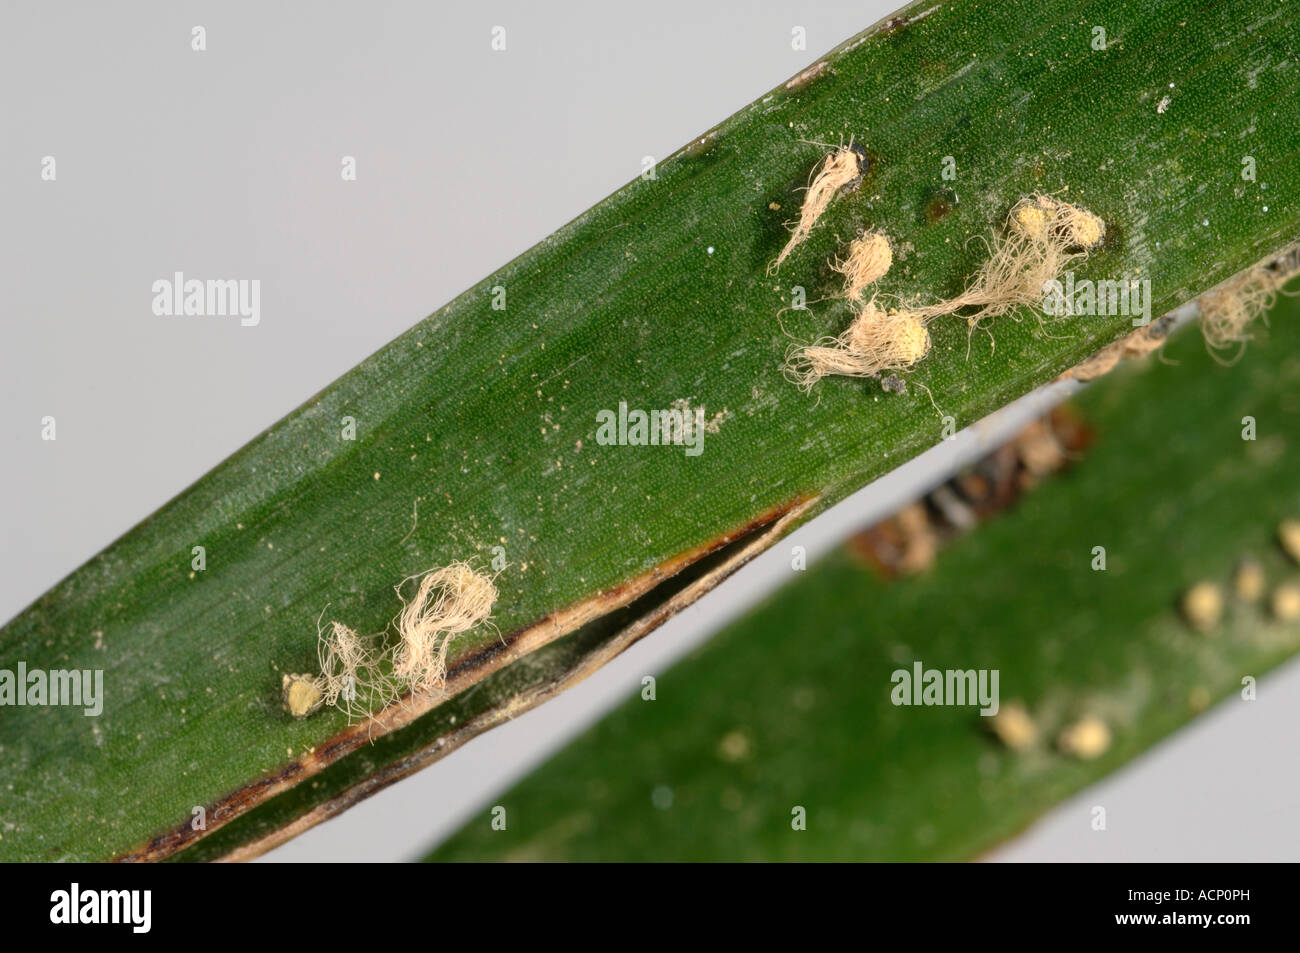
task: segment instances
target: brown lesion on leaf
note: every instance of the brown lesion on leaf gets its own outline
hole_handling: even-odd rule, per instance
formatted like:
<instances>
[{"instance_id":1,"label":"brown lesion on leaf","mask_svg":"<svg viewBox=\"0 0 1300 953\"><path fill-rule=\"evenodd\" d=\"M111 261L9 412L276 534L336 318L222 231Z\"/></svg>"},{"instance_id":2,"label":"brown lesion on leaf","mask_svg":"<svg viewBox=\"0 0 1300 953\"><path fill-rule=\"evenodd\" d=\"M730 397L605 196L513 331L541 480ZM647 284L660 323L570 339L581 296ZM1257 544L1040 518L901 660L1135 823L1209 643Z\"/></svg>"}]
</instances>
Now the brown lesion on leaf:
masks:
<instances>
[{"instance_id":1,"label":"brown lesion on leaf","mask_svg":"<svg viewBox=\"0 0 1300 953\"><path fill-rule=\"evenodd\" d=\"M960 202L957 195L951 188L937 188L928 192L924 201L923 218L925 224L934 224L951 214Z\"/></svg>"},{"instance_id":2,"label":"brown lesion on leaf","mask_svg":"<svg viewBox=\"0 0 1300 953\"><path fill-rule=\"evenodd\" d=\"M849 550L885 579L924 572L932 566L940 549L953 539L1015 504L1019 498L1047 477L1071 466L1093 441L1093 431L1071 408L1057 407L1046 417L1025 427L1015 437L945 483L892 516L849 539Z\"/></svg>"},{"instance_id":3,"label":"brown lesion on leaf","mask_svg":"<svg viewBox=\"0 0 1300 953\"><path fill-rule=\"evenodd\" d=\"M587 675L690 604L774 542L815 506L818 497L803 495L769 509L741 525L673 557L642 574L580 602L557 611L458 659L447 671L444 689L406 695L365 721L349 727L265 777L248 783L206 807L207 829L195 831L188 820L115 860L126 862L142 862L163 860L282 792L320 772L373 739L405 727L446 701L507 665L580 628L628 606L684 570L729 547L740 546L736 553L679 591L666 594L665 600L622 631L617 639L564 678L561 686L514 700L457 730L460 741L423 752L424 760L413 761L406 774L443 755L476 734L530 708ZM382 787L402 776L385 773ZM356 801L379 788L369 788Z\"/></svg>"},{"instance_id":4,"label":"brown lesion on leaf","mask_svg":"<svg viewBox=\"0 0 1300 953\"><path fill-rule=\"evenodd\" d=\"M912 15L895 15L878 22L869 32L873 35L882 37L894 34L923 19L941 5L937 3L929 8ZM920 6L919 2L913 6Z\"/></svg>"},{"instance_id":5,"label":"brown lesion on leaf","mask_svg":"<svg viewBox=\"0 0 1300 953\"><path fill-rule=\"evenodd\" d=\"M786 82L785 86L786 90L796 90L805 86L820 76L826 70L828 63L824 60L816 63L802 71Z\"/></svg>"},{"instance_id":6,"label":"brown lesion on leaf","mask_svg":"<svg viewBox=\"0 0 1300 953\"><path fill-rule=\"evenodd\" d=\"M1175 324L1175 319L1172 312L1138 328L1103 348L1082 362L1059 375L1057 380L1075 380L1081 382L1088 382L1104 375L1121 362L1144 356L1162 347Z\"/></svg>"}]
</instances>

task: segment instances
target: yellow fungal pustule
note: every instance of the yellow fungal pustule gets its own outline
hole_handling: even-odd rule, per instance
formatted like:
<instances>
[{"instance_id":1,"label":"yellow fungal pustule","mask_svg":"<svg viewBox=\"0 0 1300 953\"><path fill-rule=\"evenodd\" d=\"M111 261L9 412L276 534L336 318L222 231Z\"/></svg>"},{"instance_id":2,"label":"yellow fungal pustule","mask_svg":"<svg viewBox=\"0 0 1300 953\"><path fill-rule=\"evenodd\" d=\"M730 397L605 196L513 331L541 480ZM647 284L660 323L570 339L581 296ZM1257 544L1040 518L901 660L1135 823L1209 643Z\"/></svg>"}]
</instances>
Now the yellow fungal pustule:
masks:
<instances>
[{"instance_id":1,"label":"yellow fungal pustule","mask_svg":"<svg viewBox=\"0 0 1300 953\"><path fill-rule=\"evenodd\" d=\"M749 757L751 750L751 743L746 733L738 729L729 732L720 739L717 748L718 755L722 760L733 763L742 761Z\"/></svg>"},{"instance_id":2,"label":"yellow fungal pustule","mask_svg":"<svg viewBox=\"0 0 1300 953\"><path fill-rule=\"evenodd\" d=\"M886 235L876 232L867 232L850 244L847 258L834 262L834 269L845 276L845 296L855 302L860 301L865 288L889 271L893 260L891 245Z\"/></svg>"},{"instance_id":3,"label":"yellow fungal pustule","mask_svg":"<svg viewBox=\"0 0 1300 953\"><path fill-rule=\"evenodd\" d=\"M1098 216L1083 208L1060 203L1063 212L1053 220L1061 230L1061 236L1065 245L1091 250L1101 243L1105 233L1104 223Z\"/></svg>"},{"instance_id":4,"label":"yellow fungal pustule","mask_svg":"<svg viewBox=\"0 0 1300 953\"><path fill-rule=\"evenodd\" d=\"M1009 218L1010 229L1037 243L1054 243L1065 248L1075 247L1089 250L1101 242L1105 232L1104 221L1083 207L1060 201L1052 196L1039 193L1020 200L1013 208Z\"/></svg>"},{"instance_id":5,"label":"yellow fungal pustule","mask_svg":"<svg viewBox=\"0 0 1300 953\"><path fill-rule=\"evenodd\" d=\"M1219 623L1222 616L1224 604L1222 592L1216 584L1204 580L1192 586L1184 593L1181 604L1182 612L1188 623L1194 628L1203 632L1212 631Z\"/></svg>"},{"instance_id":6,"label":"yellow fungal pustule","mask_svg":"<svg viewBox=\"0 0 1300 953\"><path fill-rule=\"evenodd\" d=\"M825 211L836 194L842 190L853 188L862 178L865 165L865 152L851 144L847 146L841 146L827 156L806 190L798 221L787 243L778 256L769 266L768 274L774 273L794 249L807 239L813 227Z\"/></svg>"},{"instance_id":7,"label":"yellow fungal pustule","mask_svg":"<svg viewBox=\"0 0 1300 953\"><path fill-rule=\"evenodd\" d=\"M316 677L305 674L285 674L282 679L282 695L284 707L294 718L304 718L318 710L324 703L324 696L320 682Z\"/></svg>"},{"instance_id":8,"label":"yellow fungal pustule","mask_svg":"<svg viewBox=\"0 0 1300 953\"><path fill-rule=\"evenodd\" d=\"M1263 596L1266 585L1266 580L1261 565L1252 559L1242 559L1238 564L1234 572L1233 583L1234 592L1237 599L1244 602L1256 602Z\"/></svg>"},{"instance_id":9,"label":"yellow fungal pustule","mask_svg":"<svg viewBox=\"0 0 1300 953\"><path fill-rule=\"evenodd\" d=\"M944 315L962 313L972 327L987 318L998 317L1020 306L1035 306L1041 302L1045 282L1057 279L1067 265L1088 255L1104 239L1105 227L1103 220L1083 207L1061 201L1049 195L1037 194L1019 200L1009 214L1005 233L992 239L989 256L962 295L914 310L925 321Z\"/></svg>"},{"instance_id":10,"label":"yellow fungal pustule","mask_svg":"<svg viewBox=\"0 0 1300 953\"><path fill-rule=\"evenodd\" d=\"M1058 736L1057 745L1062 752L1081 760L1092 760L1104 754L1111 746L1111 733L1104 721L1097 717L1089 715L1066 727Z\"/></svg>"},{"instance_id":11,"label":"yellow fungal pustule","mask_svg":"<svg viewBox=\"0 0 1300 953\"><path fill-rule=\"evenodd\" d=\"M836 338L823 338L809 346L793 348L787 357L786 376L806 392L825 376L838 375L857 377L875 376L886 371L905 370L924 358L931 346L930 336L923 323L908 311L884 312L873 301L867 303L848 328Z\"/></svg>"},{"instance_id":12,"label":"yellow fungal pustule","mask_svg":"<svg viewBox=\"0 0 1300 953\"><path fill-rule=\"evenodd\" d=\"M1047 212L1036 203L1027 203L1022 201L1013 209L1010 219L1013 227L1025 236L1039 240L1046 241L1049 220Z\"/></svg>"},{"instance_id":13,"label":"yellow fungal pustule","mask_svg":"<svg viewBox=\"0 0 1300 953\"><path fill-rule=\"evenodd\" d=\"M1270 605L1273 616L1280 621L1287 622L1292 622L1300 619L1300 585L1293 583L1286 583L1275 588L1270 599Z\"/></svg>"},{"instance_id":14,"label":"yellow fungal pustule","mask_svg":"<svg viewBox=\"0 0 1300 953\"><path fill-rule=\"evenodd\" d=\"M1289 519L1280 522L1277 531L1278 542L1284 553L1294 561L1300 564L1300 521Z\"/></svg>"},{"instance_id":15,"label":"yellow fungal pustule","mask_svg":"<svg viewBox=\"0 0 1300 953\"><path fill-rule=\"evenodd\" d=\"M1018 702L1009 702L1001 706L997 714L990 718L990 727L997 739L1009 749L1017 751L1025 750L1037 742L1039 734L1037 725L1023 705Z\"/></svg>"}]
</instances>

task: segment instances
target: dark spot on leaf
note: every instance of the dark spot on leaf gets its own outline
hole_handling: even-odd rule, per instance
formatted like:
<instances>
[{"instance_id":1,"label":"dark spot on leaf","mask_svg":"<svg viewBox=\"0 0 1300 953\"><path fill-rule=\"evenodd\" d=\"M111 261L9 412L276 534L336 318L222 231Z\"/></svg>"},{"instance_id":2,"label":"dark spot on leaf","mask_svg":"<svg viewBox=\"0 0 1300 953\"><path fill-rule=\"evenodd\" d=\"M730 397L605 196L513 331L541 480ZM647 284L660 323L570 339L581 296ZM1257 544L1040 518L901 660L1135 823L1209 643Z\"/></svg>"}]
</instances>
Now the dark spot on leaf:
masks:
<instances>
[{"instance_id":1,"label":"dark spot on leaf","mask_svg":"<svg viewBox=\"0 0 1300 953\"><path fill-rule=\"evenodd\" d=\"M841 188L840 193L846 194L856 191L867 177L873 174L877 167L879 160L877 155L858 143L854 143L850 148L857 158L859 172L857 176Z\"/></svg>"},{"instance_id":2,"label":"dark spot on leaf","mask_svg":"<svg viewBox=\"0 0 1300 953\"><path fill-rule=\"evenodd\" d=\"M933 224L950 214L959 203L958 197L952 189L946 188L939 188L928 193L924 203L923 212L923 219L926 224Z\"/></svg>"}]
</instances>

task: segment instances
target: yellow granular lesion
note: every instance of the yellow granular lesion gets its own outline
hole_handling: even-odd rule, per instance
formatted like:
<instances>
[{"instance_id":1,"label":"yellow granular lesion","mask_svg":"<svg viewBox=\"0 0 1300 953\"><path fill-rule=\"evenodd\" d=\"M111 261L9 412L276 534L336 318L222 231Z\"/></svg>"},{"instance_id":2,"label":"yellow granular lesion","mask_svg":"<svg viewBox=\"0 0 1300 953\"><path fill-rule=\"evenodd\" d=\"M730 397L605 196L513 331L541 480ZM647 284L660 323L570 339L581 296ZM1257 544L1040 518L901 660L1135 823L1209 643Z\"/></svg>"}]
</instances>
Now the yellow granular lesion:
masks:
<instances>
[{"instance_id":1,"label":"yellow granular lesion","mask_svg":"<svg viewBox=\"0 0 1300 953\"><path fill-rule=\"evenodd\" d=\"M1245 558L1240 560L1234 572L1233 581L1233 588L1236 598L1244 602L1256 602L1265 594L1266 580L1262 567L1253 559Z\"/></svg>"},{"instance_id":2,"label":"yellow granular lesion","mask_svg":"<svg viewBox=\"0 0 1300 953\"><path fill-rule=\"evenodd\" d=\"M1293 622L1300 619L1300 585L1292 582L1278 585L1270 596L1270 609L1273 615L1278 621L1287 622Z\"/></svg>"},{"instance_id":3,"label":"yellow granular lesion","mask_svg":"<svg viewBox=\"0 0 1300 953\"><path fill-rule=\"evenodd\" d=\"M1202 581L1190 587L1183 595L1181 602L1181 610L1187 622L1199 631L1208 632L1214 630L1222 619L1224 608L1224 600L1222 590L1214 582Z\"/></svg>"},{"instance_id":4,"label":"yellow granular lesion","mask_svg":"<svg viewBox=\"0 0 1300 953\"><path fill-rule=\"evenodd\" d=\"M1027 204L1022 203L1012 212L1011 219L1018 231L1027 236L1045 238L1047 230L1048 220L1047 212L1036 203Z\"/></svg>"},{"instance_id":5,"label":"yellow granular lesion","mask_svg":"<svg viewBox=\"0 0 1300 953\"><path fill-rule=\"evenodd\" d=\"M1284 519L1279 524L1276 531L1278 544L1284 553L1294 562L1300 564L1300 520L1290 519Z\"/></svg>"},{"instance_id":6,"label":"yellow granular lesion","mask_svg":"<svg viewBox=\"0 0 1300 953\"><path fill-rule=\"evenodd\" d=\"M990 727L996 738L1006 747L1015 751L1024 751L1037 743L1039 736L1039 728L1023 704L1013 701L1002 705L997 713L989 719Z\"/></svg>"},{"instance_id":7,"label":"yellow granular lesion","mask_svg":"<svg viewBox=\"0 0 1300 953\"><path fill-rule=\"evenodd\" d=\"M320 680L315 676L307 674L285 674L282 679L282 693L283 703L288 712L295 718L304 718L318 710L324 703L324 696Z\"/></svg>"},{"instance_id":8,"label":"yellow granular lesion","mask_svg":"<svg viewBox=\"0 0 1300 953\"><path fill-rule=\"evenodd\" d=\"M1111 747L1111 732L1106 723L1100 718L1094 715L1087 715L1063 729L1057 737L1057 746L1064 753L1081 760L1093 760L1104 754Z\"/></svg>"}]
</instances>

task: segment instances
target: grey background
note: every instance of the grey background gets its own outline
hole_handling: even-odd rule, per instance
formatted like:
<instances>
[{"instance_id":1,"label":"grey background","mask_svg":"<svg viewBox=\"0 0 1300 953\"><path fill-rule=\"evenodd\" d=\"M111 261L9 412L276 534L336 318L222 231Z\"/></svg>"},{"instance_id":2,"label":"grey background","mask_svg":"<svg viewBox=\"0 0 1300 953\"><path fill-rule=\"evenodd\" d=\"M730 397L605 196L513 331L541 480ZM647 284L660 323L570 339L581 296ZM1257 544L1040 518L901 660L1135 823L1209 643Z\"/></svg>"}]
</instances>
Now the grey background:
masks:
<instances>
[{"instance_id":1,"label":"grey background","mask_svg":"<svg viewBox=\"0 0 1300 953\"><path fill-rule=\"evenodd\" d=\"M0 618L7 618L275 420L441 304L640 173L643 156L663 157L893 9L885 2L492 3L8 3L0 13L0 297L6 309L0 357L3 510L0 514ZM1222 706L1186 733L1059 811L995 856L1008 859L1134 859L1295 857L1294 766L1270 756L1300 712L1300 668L1293 666L1262 683L1259 703ZM270 855L272 860L407 859L491 804L497 793L660 668L783 578L786 551L771 554L572 693L495 732ZM1051 395L946 443L800 533L813 556L850 528L884 513L1005 433ZM262 283L262 323L246 329L235 319L154 317L150 284L179 270L197 277L258 278ZM1087 808L1103 796L1112 820L1108 834L1090 832ZM44 415L57 417L58 441L39 439ZM339 177L344 155L357 158L357 182ZM506 27L507 51L491 51L490 30ZM206 27L207 51L190 49L194 25ZM57 160L57 181L39 178L44 155ZM806 28L807 51L790 48L795 25ZM410 829L428 831L429 841L410 842Z\"/></svg>"}]
</instances>

